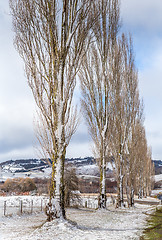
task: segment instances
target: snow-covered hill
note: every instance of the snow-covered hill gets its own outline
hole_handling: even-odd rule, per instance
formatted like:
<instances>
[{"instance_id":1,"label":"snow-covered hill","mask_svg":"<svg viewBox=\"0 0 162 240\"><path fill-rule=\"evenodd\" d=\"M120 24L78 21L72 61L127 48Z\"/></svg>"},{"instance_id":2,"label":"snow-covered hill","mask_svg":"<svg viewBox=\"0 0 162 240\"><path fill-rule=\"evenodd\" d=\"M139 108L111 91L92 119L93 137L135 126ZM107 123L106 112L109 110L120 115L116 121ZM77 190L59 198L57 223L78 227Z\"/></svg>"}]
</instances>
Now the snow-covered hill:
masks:
<instances>
[{"instance_id":1,"label":"snow-covered hill","mask_svg":"<svg viewBox=\"0 0 162 240\"><path fill-rule=\"evenodd\" d=\"M8 178L22 177L41 178L50 177L51 172L51 168L48 163L44 160L40 159L22 159L20 160L12 160L4 162L0 164L0 182L4 181ZM67 164L69 168L74 167L76 168L76 171L77 175L85 175L90 176L99 177L99 168L94 158L92 157L87 157L85 158L76 158L66 159L65 165L66 164ZM106 170L107 174L108 175L112 173L112 167L111 163L108 163L107 166Z\"/></svg>"},{"instance_id":2,"label":"snow-covered hill","mask_svg":"<svg viewBox=\"0 0 162 240\"><path fill-rule=\"evenodd\" d=\"M4 181L8 178L23 177L29 177L33 178L38 177L44 178L45 177L49 177L50 175L51 170L49 166L45 161L38 159L23 159L19 160L12 160L0 163L0 181Z\"/></svg>"},{"instance_id":3,"label":"snow-covered hill","mask_svg":"<svg viewBox=\"0 0 162 240\"><path fill-rule=\"evenodd\" d=\"M0 182L4 181L8 178L22 177L41 178L50 177L51 172L51 168L45 160L41 159L21 159L19 160L12 160L0 163ZM94 177L98 178L100 174L99 173L99 168L94 158L92 157L87 157L85 158L74 158L66 159L66 165L67 163L69 167L75 167L77 175L80 176ZM155 166L155 174L156 172L155 180L156 182L162 180L162 174L160 174L162 170L162 162L161 160L155 161L153 161ZM113 173L113 167L111 163L107 163L106 171L107 175L107 177L112 178L113 176L112 171ZM158 175L156 174L159 173Z\"/></svg>"},{"instance_id":4,"label":"snow-covered hill","mask_svg":"<svg viewBox=\"0 0 162 240\"><path fill-rule=\"evenodd\" d=\"M155 168L155 175L162 174L162 161L160 160L153 160L153 161Z\"/></svg>"},{"instance_id":5,"label":"snow-covered hill","mask_svg":"<svg viewBox=\"0 0 162 240\"><path fill-rule=\"evenodd\" d=\"M44 160L38 159L21 159L19 160L12 160L4 162L3 161L0 165L2 171L5 172L17 173L20 172L27 172L31 170L40 170L49 166L47 164Z\"/></svg>"}]
</instances>

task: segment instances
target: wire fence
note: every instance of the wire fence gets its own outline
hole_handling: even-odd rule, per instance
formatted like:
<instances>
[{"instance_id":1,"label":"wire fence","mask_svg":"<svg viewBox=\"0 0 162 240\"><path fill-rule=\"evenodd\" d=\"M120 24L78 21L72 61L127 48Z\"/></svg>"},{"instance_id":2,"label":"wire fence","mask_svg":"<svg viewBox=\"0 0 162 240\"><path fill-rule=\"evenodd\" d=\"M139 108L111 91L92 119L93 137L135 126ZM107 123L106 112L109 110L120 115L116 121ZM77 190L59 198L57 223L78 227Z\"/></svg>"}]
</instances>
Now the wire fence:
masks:
<instances>
[{"instance_id":1,"label":"wire fence","mask_svg":"<svg viewBox=\"0 0 162 240\"><path fill-rule=\"evenodd\" d=\"M47 196L12 196L8 197L1 197L0 200L0 217L5 216L19 215L26 214L38 213L44 211L49 201L49 197ZM94 209L98 208L98 195L96 194L80 194L80 195L79 199L77 199L70 201L70 206L74 207L76 206L86 208L90 208ZM160 204L160 200L158 201L146 199L142 200L135 199L135 202L142 204L156 205ZM107 196L106 207L108 207L111 205L115 205L115 196L111 195Z\"/></svg>"},{"instance_id":2,"label":"wire fence","mask_svg":"<svg viewBox=\"0 0 162 240\"><path fill-rule=\"evenodd\" d=\"M38 213L44 211L49 201L49 197L45 196L16 196L12 196L10 197L1 198L0 201L0 217L5 216L19 215L26 214ZM72 199L70 202L70 206L73 207L77 206L80 207L87 208L91 208L95 209L98 208L98 195L88 194L81 194L79 198L80 199ZM108 206L112 203L111 198L107 198L106 206L107 205Z\"/></svg>"},{"instance_id":3,"label":"wire fence","mask_svg":"<svg viewBox=\"0 0 162 240\"><path fill-rule=\"evenodd\" d=\"M11 199L5 199L2 203L1 201L0 208L0 215L3 216L9 216L16 215L29 214L36 213L44 211L45 207L46 206L48 202L48 198L32 198L28 197L30 198L25 198L23 199L19 198L15 199L9 198Z\"/></svg>"},{"instance_id":4,"label":"wire fence","mask_svg":"<svg viewBox=\"0 0 162 240\"><path fill-rule=\"evenodd\" d=\"M99 199L97 198L99 198L98 194L81 194L81 195L78 201L77 200L75 201L71 201L71 206L75 206L76 205L80 207L87 208L97 209L98 207L98 203ZM106 207L107 207L113 204L114 206L115 202L115 198L111 196L112 197L107 197L106 202Z\"/></svg>"}]
</instances>

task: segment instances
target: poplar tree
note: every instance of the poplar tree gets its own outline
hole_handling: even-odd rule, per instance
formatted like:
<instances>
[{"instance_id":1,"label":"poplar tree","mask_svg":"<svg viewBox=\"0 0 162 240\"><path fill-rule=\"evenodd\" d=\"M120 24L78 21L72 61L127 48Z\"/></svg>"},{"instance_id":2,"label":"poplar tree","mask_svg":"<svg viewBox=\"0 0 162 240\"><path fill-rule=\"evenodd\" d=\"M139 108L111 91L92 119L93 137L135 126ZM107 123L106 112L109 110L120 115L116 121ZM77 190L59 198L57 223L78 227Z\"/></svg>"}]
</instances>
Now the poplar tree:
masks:
<instances>
[{"instance_id":1,"label":"poplar tree","mask_svg":"<svg viewBox=\"0 0 162 240\"><path fill-rule=\"evenodd\" d=\"M100 185L99 208L106 208L106 186L105 182L106 178L106 162L107 162L110 149L110 145L111 137L110 131L112 123L112 117L113 113L112 108L112 90L111 65L113 60L114 48L116 40L117 35L120 27L120 5L118 0L103 0L96 2L94 5L94 15L98 15L98 20L92 30L93 34L93 42L90 47L84 58L81 69L80 74L80 78L82 93L82 104L83 110L88 127L90 135L91 136L95 146L95 154L99 164L100 168Z\"/></svg>"},{"instance_id":2,"label":"poplar tree","mask_svg":"<svg viewBox=\"0 0 162 240\"><path fill-rule=\"evenodd\" d=\"M112 66L112 74L113 84L112 88L113 98L113 117L112 140L112 153L114 157L115 164L115 168L117 183L118 205L120 207L124 206L124 191L127 172L128 170L128 175L131 170L133 162L132 163L133 159L130 159L130 152L129 144L132 137L132 133L133 127L138 116L139 107L140 103L138 89L138 80L137 71L135 67L133 50L132 41L131 37L128 38L125 34L121 34L123 35L117 40L114 53L114 58Z\"/></svg>"},{"instance_id":3,"label":"poplar tree","mask_svg":"<svg viewBox=\"0 0 162 240\"><path fill-rule=\"evenodd\" d=\"M42 148L46 155L46 157L51 159L52 163L52 175L50 197L47 213L50 219L56 218L65 217L64 200L64 164L67 146L76 128L77 122L76 111L72 106L73 95L76 83L76 75L79 69L83 53L83 48L85 52L88 45L86 40L93 23L91 16L91 1L87 0L9 0L11 12L13 20L13 28L15 35L14 43L17 50L24 61L25 67L25 71L28 82L33 94L39 113L40 118L39 123L38 138Z\"/></svg>"}]
</instances>

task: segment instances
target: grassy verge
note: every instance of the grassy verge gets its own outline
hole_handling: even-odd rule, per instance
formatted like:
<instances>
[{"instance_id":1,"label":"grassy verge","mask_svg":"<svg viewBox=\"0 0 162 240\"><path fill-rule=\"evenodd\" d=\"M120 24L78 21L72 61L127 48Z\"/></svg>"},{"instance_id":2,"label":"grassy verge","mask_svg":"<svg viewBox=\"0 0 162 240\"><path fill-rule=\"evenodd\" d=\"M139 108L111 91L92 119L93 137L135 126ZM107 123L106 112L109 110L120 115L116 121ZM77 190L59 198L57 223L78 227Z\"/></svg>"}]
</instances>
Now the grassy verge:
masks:
<instances>
[{"instance_id":1,"label":"grassy verge","mask_svg":"<svg viewBox=\"0 0 162 240\"><path fill-rule=\"evenodd\" d=\"M148 226L143 233L143 236L139 239L142 240L162 240L162 207L157 209L156 209L155 213L151 215L150 219L148 221Z\"/></svg>"}]
</instances>

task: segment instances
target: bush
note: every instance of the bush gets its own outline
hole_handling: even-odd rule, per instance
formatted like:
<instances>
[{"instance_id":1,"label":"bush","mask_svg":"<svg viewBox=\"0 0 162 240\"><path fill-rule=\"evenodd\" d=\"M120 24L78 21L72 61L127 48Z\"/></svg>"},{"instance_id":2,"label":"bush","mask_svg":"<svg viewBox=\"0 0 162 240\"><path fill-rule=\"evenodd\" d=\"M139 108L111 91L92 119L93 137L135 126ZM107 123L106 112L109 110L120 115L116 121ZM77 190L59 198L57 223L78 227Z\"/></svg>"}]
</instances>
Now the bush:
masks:
<instances>
[{"instance_id":1,"label":"bush","mask_svg":"<svg viewBox=\"0 0 162 240\"><path fill-rule=\"evenodd\" d=\"M23 178L21 179L20 180L19 185L22 192L26 192L36 190L36 186L34 182L31 178Z\"/></svg>"},{"instance_id":2,"label":"bush","mask_svg":"<svg viewBox=\"0 0 162 240\"><path fill-rule=\"evenodd\" d=\"M3 186L2 189L3 190L6 192L26 192L36 190L36 186L33 180L29 178L17 178L13 179L8 179L5 181Z\"/></svg>"},{"instance_id":3,"label":"bush","mask_svg":"<svg viewBox=\"0 0 162 240\"><path fill-rule=\"evenodd\" d=\"M76 200L79 201L78 186L78 178L76 174L76 172L74 168L73 168L69 170L67 169L66 168L65 175L65 179L64 177L65 185L65 205L66 207L70 206L70 202L75 202Z\"/></svg>"},{"instance_id":4,"label":"bush","mask_svg":"<svg viewBox=\"0 0 162 240\"><path fill-rule=\"evenodd\" d=\"M40 194L41 196L42 193L47 194L49 194L50 184L50 179L48 178L42 178L44 179L40 178L35 178L33 179L35 184L36 185L38 194Z\"/></svg>"},{"instance_id":5,"label":"bush","mask_svg":"<svg viewBox=\"0 0 162 240\"><path fill-rule=\"evenodd\" d=\"M161 181L155 182L154 187L154 189L157 189L162 187L162 179Z\"/></svg>"}]
</instances>

